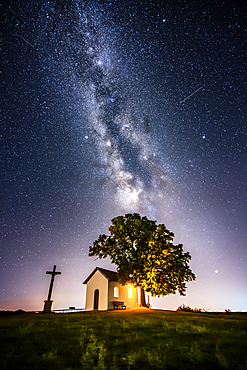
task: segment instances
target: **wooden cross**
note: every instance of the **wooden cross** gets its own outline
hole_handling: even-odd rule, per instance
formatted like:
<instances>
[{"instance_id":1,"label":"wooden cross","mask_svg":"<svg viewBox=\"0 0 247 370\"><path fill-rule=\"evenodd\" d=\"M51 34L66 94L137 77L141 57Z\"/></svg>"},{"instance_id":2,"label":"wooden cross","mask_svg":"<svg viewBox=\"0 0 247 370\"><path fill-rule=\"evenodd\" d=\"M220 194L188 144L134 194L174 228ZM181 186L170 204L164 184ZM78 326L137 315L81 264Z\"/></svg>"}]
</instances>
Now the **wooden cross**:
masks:
<instances>
[{"instance_id":1,"label":"wooden cross","mask_svg":"<svg viewBox=\"0 0 247 370\"><path fill-rule=\"evenodd\" d=\"M46 274L50 274L51 275L51 279L49 291L47 301L50 301L51 299L51 295L54 281L54 277L57 275L61 275L61 272L56 272L56 265L54 265L53 270L54 271L46 271Z\"/></svg>"}]
</instances>

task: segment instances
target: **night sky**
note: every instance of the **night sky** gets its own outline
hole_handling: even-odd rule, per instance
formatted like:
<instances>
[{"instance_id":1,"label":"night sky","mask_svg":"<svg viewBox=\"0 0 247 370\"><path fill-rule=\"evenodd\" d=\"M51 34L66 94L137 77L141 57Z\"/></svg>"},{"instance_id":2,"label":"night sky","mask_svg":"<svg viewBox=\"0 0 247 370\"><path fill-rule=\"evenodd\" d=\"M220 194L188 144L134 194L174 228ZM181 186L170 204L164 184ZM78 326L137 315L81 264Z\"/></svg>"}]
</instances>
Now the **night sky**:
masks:
<instances>
[{"instance_id":1,"label":"night sky","mask_svg":"<svg viewBox=\"0 0 247 370\"><path fill-rule=\"evenodd\" d=\"M246 185L247 173L246 50L247 12L242 1L143 1L139 0L65 1L8 1L2 6L1 129L1 185L0 310L42 310L44 301L47 297L50 278L46 273L55 263L62 276L56 276L53 290L54 308L85 307L85 287L82 283L96 266L115 270L109 259L101 260L88 256L88 248L101 233L107 233L113 217L135 212L163 224L175 234L175 243L182 243L192 257L190 267L196 275L196 282L189 282L186 298L178 295L151 299L153 308L175 309L181 304L213 310L247 310L247 224Z\"/></svg>"}]
</instances>

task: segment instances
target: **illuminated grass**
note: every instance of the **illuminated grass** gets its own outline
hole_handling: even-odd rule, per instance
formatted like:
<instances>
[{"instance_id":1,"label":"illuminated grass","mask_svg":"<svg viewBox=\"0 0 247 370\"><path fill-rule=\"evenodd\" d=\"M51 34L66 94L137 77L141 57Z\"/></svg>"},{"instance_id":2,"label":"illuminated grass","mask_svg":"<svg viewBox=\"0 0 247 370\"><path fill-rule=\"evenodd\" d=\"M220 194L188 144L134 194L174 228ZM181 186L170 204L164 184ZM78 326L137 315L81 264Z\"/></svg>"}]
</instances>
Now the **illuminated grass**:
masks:
<instances>
[{"instance_id":1,"label":"illuminated grass","mask_svg":"<svg viewBox=\"0 0 247 370\"><path fill-rule=\"evenodd\" d=\"M100 312L89 312L69 314L27 314L19 316L0 317L0 368L5 370L14 369L68 369L104 369L108 370L135 369L231 369L238 370L247 369L247 313L220 314L173 312L143 309L139 310Z\"/></svg>"}]
</instances>

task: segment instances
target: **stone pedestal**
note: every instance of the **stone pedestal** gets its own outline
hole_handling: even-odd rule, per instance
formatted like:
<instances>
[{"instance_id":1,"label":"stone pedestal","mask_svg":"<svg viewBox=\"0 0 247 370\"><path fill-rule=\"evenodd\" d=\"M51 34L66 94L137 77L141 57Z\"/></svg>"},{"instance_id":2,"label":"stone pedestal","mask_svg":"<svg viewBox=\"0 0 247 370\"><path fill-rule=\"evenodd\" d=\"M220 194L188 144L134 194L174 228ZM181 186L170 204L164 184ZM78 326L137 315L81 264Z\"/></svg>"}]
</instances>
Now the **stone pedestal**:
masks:
<instances>
[{"instance_id":1,"label":"stone pedestal","mask_svg":"<svg viewBox=\"0 0 247 370\"><path fill-rule=\"evenodd\" d=\"M51 312L51 308L53 301L51 300L45 300L44 302L44 306L43 311L44 313L48 313Z\"/></svg>"}]
</instances>

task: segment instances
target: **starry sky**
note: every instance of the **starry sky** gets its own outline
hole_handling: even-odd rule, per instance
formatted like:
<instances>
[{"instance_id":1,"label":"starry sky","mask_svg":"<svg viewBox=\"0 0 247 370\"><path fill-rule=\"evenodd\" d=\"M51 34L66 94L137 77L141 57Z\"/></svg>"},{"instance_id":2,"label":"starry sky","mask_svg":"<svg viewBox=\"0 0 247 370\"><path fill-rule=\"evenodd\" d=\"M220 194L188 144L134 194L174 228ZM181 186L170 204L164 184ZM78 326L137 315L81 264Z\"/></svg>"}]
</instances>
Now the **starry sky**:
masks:
<instances>
[{"instance_id":1,"label":"starry sky","mask_svg":"<svg viewBox=\"0 0 247 370\"><path fill-rule=\"evenodd\" d=\"M111 0L89 1L74 0L28 1L22 2L9 0L2 6L1 127L1 181L0 310L42 310L44 301L47 297L50 279L46 272L56 265L61 274L55 278L53 294L53 308L85 307L85 287L82 283L96 266L115 270L109 259L101 260L88 256L88 248L101 233L107 233L113 217L135 212L163 224L175 234L174 242L183 244L192 257L190 265L197 278L188 285L186 297L177 295L150 299L154 308L175 309L182 304L212 310L247 311L247 216L246 193L247 164L246 59L246 9L241 1L177 1Z\"/></svg>"}]
</instances>

